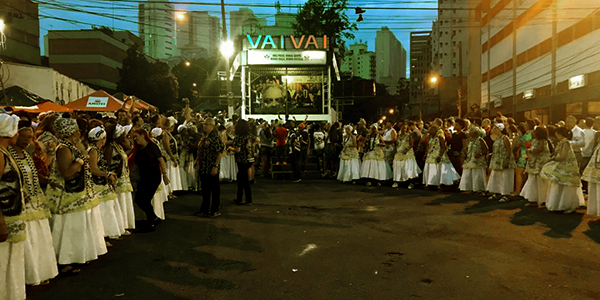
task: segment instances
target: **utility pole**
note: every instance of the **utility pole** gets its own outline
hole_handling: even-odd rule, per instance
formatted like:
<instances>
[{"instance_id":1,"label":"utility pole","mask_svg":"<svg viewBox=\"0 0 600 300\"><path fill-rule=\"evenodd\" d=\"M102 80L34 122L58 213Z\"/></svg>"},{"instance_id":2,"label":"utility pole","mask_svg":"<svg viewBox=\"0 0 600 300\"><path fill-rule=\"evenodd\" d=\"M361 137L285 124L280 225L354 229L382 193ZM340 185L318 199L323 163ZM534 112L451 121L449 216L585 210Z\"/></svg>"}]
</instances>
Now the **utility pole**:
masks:
<instances>
[{"instance_id":1,"label":"utility pole","mask_svg":"<svg viewBox=\"0 0 600 300\"><path fill-rule=\"evenodd\" d=\"M458 118L461 118L462 114L462 104L463 84L463 66L462 45L462 41L459 41L459 45L458 49L459 53L459 74L458 91L457 100L458 104L457 108L458 114Z\"/></svg>"},{"instance_id":2,"label":"utility pole","mask_svg":"<svg viewBox=\"0 0 600 300\"><path fill-rule=\"evenodd\" d=\"M231 74L230 73L230 57L226 57L226 89L227 93L228 113L229 118L233 117L234 111L232 92L232 85L230 79ZM227 42L228 38L227 33L227 27L226 18L225 5L224 0L221 0L221 7L222 29L222 37L223 43Z\"/></svg>"},{"instance_id":3,"label":"utility pole","mask_svg":"<svg viewBox=\"0 0 600 300\"><path fill-rule=\"evenodd\" d=\"M516 12L517 6L517 1L513 0L513 23L512 54L513 57L512 62L512 100L513 98L512 109L513 114L512 117L517 121L517 115L516 117L517 109L517 95L516 91L517 85L517 48L516 50L517 44L517 10Z\"/></svg>"}]
</instances>

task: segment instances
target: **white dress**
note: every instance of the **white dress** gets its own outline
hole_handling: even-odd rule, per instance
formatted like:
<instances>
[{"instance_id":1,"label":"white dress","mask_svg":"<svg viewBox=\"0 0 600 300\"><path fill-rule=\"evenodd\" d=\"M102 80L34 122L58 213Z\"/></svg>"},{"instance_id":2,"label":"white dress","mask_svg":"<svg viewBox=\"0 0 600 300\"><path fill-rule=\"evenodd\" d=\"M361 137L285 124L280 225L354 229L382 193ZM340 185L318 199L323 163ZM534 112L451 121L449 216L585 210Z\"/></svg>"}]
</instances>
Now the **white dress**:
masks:
<instances>
[{"instance_id":1,"label":"white dress","mask_svg":"<svg viewBox=\"0 0 600 300\"><path fill-rule=\"evenodd\" d=\"M551 154L548 145L548 141L544 140L535 140L531 148L532 151L542 148L542 152L537 154L531 153L527 161L525 172L527 173L527 180L520 193L521 196L531 202L541 205L546 202L546 198L548 195L548 181L542 178L540 174L542 168L551 158Z\"/></svg>"},{"instance_id":2,"label":"white dress","mask_svg":"<svg viewBox=\"0 0 600 300\"><path fill-rule=\"evenodd\" d=\"M167 172L167 176L169 180L168 190L170 194L174 191L178 191L183 190L182 184L181 175L179 168L176 164L178 162L174 162L168 157L164 157L166 164ZM170 145L171 153L176 157L178 157L178 148L177 142L171 134L170 132L167 132L170 138Z\"/></svg>"},{"instance_id":3,"label":"white dress","mask_svg":"<svg viewBox=\"0 0 600 300\"><path fill-rule=\"evenodd\" d=\"M555 152L557 154L561 153L567 146L567 158L561 161L551 161L544 165L540 173L543 178L548 181L548 193L546 205L549 211L561 211L574 210L579 206L584 204L584 198L581 186L581 178L577 161L571 145L567 139L563 139L557 146Z\"/></svg>"},{"instance_id":4,"label":"white dress","mask_svg":"<svg viewBox=\"0 0 600 300\"><path fill-rule=\"evenodd\" d=\"M128 156L121 146L115 142L112 142L113 150L113 157L111 161L110 170L117 174L117 180L115 184L115 192L117 195L117 200L114 208L116 213L120 213L123 217L117 219L123 222L123 228L128 229L135 229L135 211L133 203L133 198L132 196L133 188L131 184L128 163Z\"/></svg>"},{"instance_id":5,"label":"white dress","mask_svg":"<svg viewBox=\"0 0 600 300\"><path fill-rule=\"evenodd\" d=\"M353 140L351 136L344 136L343 141L343 148L340 154L340 164L338 173L337 180L344 182L354 181L360 179L360 167L359 154L357 149L355 145L353 145Z\"/></svg>"},{"instance_id":6,"label":"white dress","mask_svg":"<svg viewBox=\"0 0 600 300\"><path fill-rule=\"evenodd\" d=\"M504 142L504 136L500 136L494 142L492 155L489 168L491 169L489 180L487 184L487 191L498 194L505 195L511 194L514 190L514 182L516 163L512 150L509 154Z\"/></svg>"},{"instance_id":7,"label":"white dress","mask_svg":"<svg viewBox=\"0 0 600 300\"><path fill-rule=\"evenodd\" d=\"M159 218L164 220L165 218L164 207L164 203L168 201L167 189L165 187L164 183L161 182L158 187L153 198L152 199L152 204L154 212Z\"/></svg>"},{"instance_id":8,"label":"white dress","mask_svg":"<svg viewBox=\"0 0 600 300\"><path fill-rule=\"evenodd\" d=\"M365 153L362 164L360 168L360 174L361 178L367 178L382 181L391 179L393 175L391 169L390 165L385 161L383 149L379 146L380 138L379 134L372 136L367 136L365 148L366 146L370 150Z\"/></svg>"},{"instance_id":9,"label":"white dress","mask_svg":"<svg viewBox=\"0 0 600 300\"><path fill-rule=\"evenodd\" d=\"M483 155L483 151L481 144L485 142L480 138L479 138L469 140L466 157L463 166L463 171L459 186L460 191L486 191L486 172L487 164L484 156Z\"/></svg>"},{"instance_id":10,"label":"white dress","mask_svg":"<svg viewBox=\"0 0 600 300\"><path fill-rule=\"evenodd\" d=\"M396 152L394 156L393 163L393 180L397 182L404 182L413 178L417 178L422 171L417 164L413 148L409 149L410 143L410 134L405 134L405 135L397 139Z\"/></svg>"},{"instance_id":11,"label":"white dress","mask_svg":"<svg viewBox=\"0 0 600 300\"><path fill-rule=\"evenodd\" d=\"M5 300L25 300L26 298L25 270L24 247L24 242L1 242L0 247L0 299Z\"/></svg>"},{"instance_id":12,"label":"white dress","mask_svg":"<svg viewBox=\"0 0 600 300\"><path fill-rule=\"evenodd\" d=\"M430 137L428 145L427 156L423 173L423 184L430 186L451 185L456 181L460 179L460 176L454 168L446 152L441 157L440 163L436 160L440 156L441 150L439 137L444 134L442 130L438 130L435 136Z\"/></svg>"},{"instance_id":13,"label":"white dress","mask_svg":"<svg viewBox=\"0 0 600 300\"><path fill-rule=\"evenodd\" d=\"M596 148L595 148L592 156L582 175L582 180L588 181L588 195L587 214L597 217L600 217L600 142Z\"/></svg>"}]
</instances>

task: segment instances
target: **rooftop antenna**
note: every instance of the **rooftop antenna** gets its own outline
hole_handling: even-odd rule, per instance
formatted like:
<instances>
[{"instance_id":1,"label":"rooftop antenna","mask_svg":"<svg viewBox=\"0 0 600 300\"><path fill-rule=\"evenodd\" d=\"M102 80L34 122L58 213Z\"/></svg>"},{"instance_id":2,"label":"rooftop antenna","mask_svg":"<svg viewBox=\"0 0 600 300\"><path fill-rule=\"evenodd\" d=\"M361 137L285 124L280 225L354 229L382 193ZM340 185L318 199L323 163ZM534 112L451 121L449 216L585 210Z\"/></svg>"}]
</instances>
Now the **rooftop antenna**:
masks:
<instances>
[{"instance_id":1,"label":"rooftop antenna","mask_svg":"<svg viewBox=\"0 0 600 300\"><path fill-rule=\"evenodd\" d=\"M276 1L275 6L277 13L281 13L281 5L280 1Z\"/></svg>"}]
</instances>

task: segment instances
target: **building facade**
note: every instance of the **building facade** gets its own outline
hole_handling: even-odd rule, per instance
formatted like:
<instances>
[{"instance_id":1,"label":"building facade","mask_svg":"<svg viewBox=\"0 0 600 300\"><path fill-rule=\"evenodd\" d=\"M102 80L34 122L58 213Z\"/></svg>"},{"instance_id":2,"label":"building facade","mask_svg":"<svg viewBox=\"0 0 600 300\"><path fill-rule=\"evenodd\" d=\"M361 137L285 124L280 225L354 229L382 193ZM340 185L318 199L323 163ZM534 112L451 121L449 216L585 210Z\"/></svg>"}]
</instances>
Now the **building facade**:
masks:
<instances>
[{"instance_id":1,"label":"building facade","mask_svg":"<svg viewBox=\"0 0 600 300\"><path fill-rule=\"evenodd\" d=\"M344 58L344 61L340 69L343 72L349 73L355 77L359 77L365 79L370 79L374 80L376 75L376 54L372 51L368 51L368 47L366 43L357 43L351 45Z\"/></svg>"},{"instance_id":2,"label":"building facade","mask_svg":"<svg viewBox=\"0 0 600 300\"><path fill-rule=\"evenodd\" d=\"M109 91L115 91L120 77L118 69L122 67L122 62L127 56L127 49L135 43L141 48L144 43L140 38L128 31L115 31L105 28L86 30L48 30L48 49L50 66L61 73L90 85Z\"/></svg>"},{"instance_id":3,"label":"building facade","mask_svg":"<svg viewBox=\"0 0 600 300\"><path fill-rule=\"evenodd\" d=\"M537 118L546 122L556 122L564 119L569 115L583 117L600 115L600 97L597 91L600 84L600 59L597 55L597 46L600 42L600 13L597 9L600 5L600 0L580 1L571 0L561 1L527 0L523 1L478 1L472 24L478 23L478 33L470 34L470 48L478 45L481 52L479 68L475 64L469 71L469 82L480 82L479 102L484 116L494 115L498 112L515 117L518 121L527 118Z\"/></svg>"},{"instance_id":4,"label":"building facade","mask_svg":"<svg viewBox=\"0 0 600 300\"><path fill-rule=\"evenodd\" d=\"M5 83L5 87L18 86L45 99L51 100L59 105L63 105L78 99L95 91L93 88L79 81L64 75L49 67L44 67L15 63L7 62L3 65L11 75Z\"/></svg>"},{"instance_id":5,"label":"building facade","mask_svg":"<svg viewBox=\"0 0 600 300\"><path fill-rule=\"evenodd\" d=\"M266 18L258 18L251 9L245 8L238 9L240 10L230 12L230 37L232 40L237 38L241 35L245 35L250 34L250 35L261 34L263 33L264 29L267 25L267 21Z\"/></svg>"},{"instance_id":6,"label":"building facade","mask_svg":"<svg viewBox=\"0 0 600 300\"><path fill-rule=\"evenodd\" d=\"M398 79L406 77L406 64L407 60L406 51L394 34L387 27L383 27L377 31L375 43L376 70L376 74L375 78L378 83L385 85L389 94L393 95L397 94L398 86Z\"/></svg>"},{"instance_id":7,"label":"building facade","mask_svg":"<svg viewBox=\"0 0 600 300\"><path fill-rule=\"evenodd\" d=\"M138 3L138 18L139 34L144 43L144 53L153 58L161 60L171 58L177 54L176 35L175 31L174 10L174 5L163 0L149 0Z\"/></svg>"},{"instance_id":8,"label":"building facade","mask_svg":"<svg viewBox=\"0 0 600 300\"><path fill-rule=\"evenodd\" d=\"M220 19L215 16L211 16L207 11L189 11L183 15L182 19L177 21L177 47L179 51L179 55L185 58L211 57L219 54L219 48L221 40L221 30Z\"/></svg>"},{"instance_id":9,"label":"building facade","mask_svg":"<svg viewBox=\"0 0 600 300\"><path fill-rule=\"evenodd\" d=\"M2 0L0 3L0 19L5 21L4 35L6 35L5 48L0 50L0 58L5 61L30 64L37 65L41 65L40 50L40 37L38 9L38 4L28 0Z\"/></svg>"},{"instance_id":10,"label":"building facade","mask_svg":"<svg viewBox=\"0 0 600 300\"><path fill-rule=\"evenodd\" d=\"M439 98L435 96L435 83L430 82L432 67L432 42L431 31L418 31L410 33L410 100L407 111L411 117L432 115L441 113Z\"/></svg>"}]
</instances>

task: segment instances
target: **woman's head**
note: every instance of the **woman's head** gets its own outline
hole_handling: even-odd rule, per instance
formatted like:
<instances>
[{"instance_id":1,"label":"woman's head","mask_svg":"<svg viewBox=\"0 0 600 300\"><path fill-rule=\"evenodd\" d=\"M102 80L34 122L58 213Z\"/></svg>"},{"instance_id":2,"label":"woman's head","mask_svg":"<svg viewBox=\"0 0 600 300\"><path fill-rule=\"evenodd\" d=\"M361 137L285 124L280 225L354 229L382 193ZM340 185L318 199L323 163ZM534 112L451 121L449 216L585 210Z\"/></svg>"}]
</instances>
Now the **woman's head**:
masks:
<instances>
[{"instance_id":1,"label":"woman's head","mask_svg":"<svg viewBox=\"0 0 600 300\"><path fill-rule=\"evenodd\" d=\"M18 123L18 137L15 144L18 147L22 149L28 147L33 140L34 135L33 134L32 122L30 120L26 119L21 119Z\"/></svg>"},{"instance_id":2,"label":"woman's head","mask_svg":"<svg viewBox=\"0 0 600 300\"><path fill-rule=\"evenodd\" d=\"M556 129L555 134L557 139L560 140L567 138L565 139L570 139L572 132L568 129L565 127L560 127Z\"/></svg>"},{"instance_id":3,"label":"woman's head","mask_svg":"<svg viewBox=\"0 0 600 300\"><path fill-rule=\"evenodd\" d=\"M54 124L54 128L60 138L68 138L78 133L80 128L79 129L78 123L75 119L69 118L64 118L60 117L55 120Z\"/></svg>"},{"instance_id":4,"label":"woman's head","mask_svg":"<svg viewBox=\"0 0 600 300\"><path fill-rule=\"evenodd\" d=\"M250 127L248 121L247 121L243 119L239 119L235 125L235 135L238 136L249 135L250 133Z\"/></svg>"},{"instance_id":5,"label":"woman's head","mask_svg":"<svg viewBox=\"0 0 600 300\"><path fill-rule=\"evenodd\" d=\"M546 127L544 126L538 126L534 129L533 134L534 138L538 140L548 139L548 131Z\"/></svg>"},{"instance_id":6,"label":"woman's head","mask_svg":"<svg viewBox=\"0 0 600 300\"><path fill-rule=\"evenodd\" d=\"M506 132L505 128L504 123L495 123L493 127L492 128L492 134L494 134L499 135L506 134Z\"/></svg>"}]
</instances>

